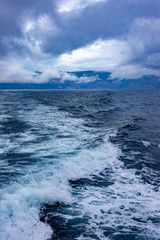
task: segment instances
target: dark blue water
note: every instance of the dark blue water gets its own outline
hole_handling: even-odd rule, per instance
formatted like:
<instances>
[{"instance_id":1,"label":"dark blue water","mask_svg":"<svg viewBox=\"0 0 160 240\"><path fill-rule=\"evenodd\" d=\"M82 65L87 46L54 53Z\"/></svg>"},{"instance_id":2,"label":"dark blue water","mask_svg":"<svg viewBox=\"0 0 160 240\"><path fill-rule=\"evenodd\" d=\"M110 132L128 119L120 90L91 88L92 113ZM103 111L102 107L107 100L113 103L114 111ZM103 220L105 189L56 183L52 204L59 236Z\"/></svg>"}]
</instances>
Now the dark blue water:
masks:
<instances>
[{"instance_id":1,"label":"dark blue water","mask_svg":"<svg viewBox=\"0 0 160 240\"><path fill-rule=\"evenodd\" d=\"M1 189L0 208L0 240L44 240L48 239L63 240L75 239L80 240L102 239L125 240L160 240L160 112L160 91L95 91L0 91L0 185Z\"/></svg>"}]
</instances>

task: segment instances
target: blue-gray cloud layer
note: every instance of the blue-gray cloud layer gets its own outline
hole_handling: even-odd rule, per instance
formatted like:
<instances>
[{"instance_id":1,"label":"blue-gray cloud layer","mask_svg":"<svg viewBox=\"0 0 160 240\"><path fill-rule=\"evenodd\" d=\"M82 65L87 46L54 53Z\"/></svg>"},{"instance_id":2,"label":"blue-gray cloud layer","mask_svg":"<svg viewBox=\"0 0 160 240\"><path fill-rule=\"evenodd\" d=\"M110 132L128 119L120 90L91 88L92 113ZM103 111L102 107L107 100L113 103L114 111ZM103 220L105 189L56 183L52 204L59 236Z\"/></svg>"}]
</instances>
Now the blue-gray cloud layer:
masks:
<instances>
[{"instance_id":1,"label":"blue-gray cloud layer","mask_svg":"<svg viewBox=\"0 0 160 240\"><path fill-rule=\"evenodd\" d=\"M160 59L160 0L109 0L96 3L79 10L74 10L67 12L61 12L57 11L57 5L58 1L45 0L1 0L0 13L0 53L1 57L8 55L12 53L19 55L27 55L32 57L33 53L30 44L34 46L34 42L39 42L39 46L43 54L50 54L50 56L57 56L63 53L68 52L94 42L95 40L100 39L104 40L111 39L121 40L125 41L130 45L132 52L128 60L129 64L139 63L147 67L155 69L159 69L160 65L157 63ZM24 29L25 24L30 21L36 25L27 32ZM40 19L42 17L48 19L42 23Z\"/></svg>"}]
</instances>

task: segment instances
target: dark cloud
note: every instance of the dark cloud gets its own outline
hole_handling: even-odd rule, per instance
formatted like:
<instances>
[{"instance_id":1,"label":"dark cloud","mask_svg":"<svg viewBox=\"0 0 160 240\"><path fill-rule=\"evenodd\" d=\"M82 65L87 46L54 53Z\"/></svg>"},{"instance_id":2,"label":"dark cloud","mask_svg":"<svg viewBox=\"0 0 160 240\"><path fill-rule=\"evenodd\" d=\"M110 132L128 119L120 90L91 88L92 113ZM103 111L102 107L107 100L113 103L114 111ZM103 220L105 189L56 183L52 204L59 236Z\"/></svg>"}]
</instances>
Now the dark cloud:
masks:
<instances>
[{"instance_id":1,"label":"dark cloud","mask_svg":"<svg viewBox=\"0 0 160 240\"><path fill-rule=\"evenodd\" d=\"M13 40L12 45L12 49L9 45L6 39L8 38L10 40L14 38L18 38L23 39L24 35L21 26L25 18L29 18L34 19L38 17L39 15L53 12L52 9L54 10L54 5L52 1L48 0L43 1L43 0L12 0L1 0L0 13L0 53L2 54L6 54L10 49L19 51L20 46L17 46L17 45Z\"/></svg>"},{"instance_id":2,"label":"dark cloud","mask_svg":"<svg viewBox=\"0 0 160 240\"><path fill-rule=\"evenodd\" d=\"M135 0L111 0L111 1L99 3L93 6L90 6L84 9L81 13L77 14L77 12L69 13L65 13L56 17L59 19L60 26L63 30L61 34L57 36L50 36L47 40L43 45L43 50L47 52L51 52L59 54L65 51L69 51L76 48L94 41L98 38L104 39L115 38L121 38L127 35L130 31L131 26L136 18L150 18L154 17L155 18L160 16L160 2L156 1L143 0L139 1Z\"/></svg>"},{"instance_id":3,"label":"dark cloud","mask_svg":"<svg viewBox=\"0 0 160 240\"><path fill-rule=\"evenodd\" d=\"M118 0L112 0L105 2L101 2L85 8L77 13L77 11L58 13L55 9L56 1L46 0L1 0L0 21L0 30L1 44L0 48L2 53L7 52L7 43L5 46L5 37L11 37L23 38L23 33L21 28L21 24L24 18L34 20L41 15L46 14L57 24L57 28L61 30L59 34L55 35L54 30L48 35L42 36L40 32L36 35L42 40L42 50L48 53L59 54L82 46L86 44L90 43L99 38L105 39L112 38L120 38L126 36L130 31L131 26L136 18L146 18L148 19L160 17L160 2L155 0ZM13 47L18 50L18 46L13 42Z\"/></svg>"},{"instance_id":4,"label":"dark cloud","mask_svg":"<svg viewBox=\"0 0 160 240\"><path fill-rule=\"evenodd\" d=\"M1 0L0 13L0 55L3 57L11 54L17 56L28 56L33 59L36 55L37 59L43 58L43 55L57 56L66 52L70 52L75 49L82 47L88 44L92 44L96 39L107 40L112 39L125 42L127 46L131 49L130 54L126 59L128 59L125 64L138 64L145 67L159 69L159 65L155 59L160 59L160 1L156 0L111 0L99 2L93 4L89 4L84 8L67 12L57 12L57 6L58 0ZM25 27L31 22L31 26L26 31Z\"/></svg>"}]
</instances>

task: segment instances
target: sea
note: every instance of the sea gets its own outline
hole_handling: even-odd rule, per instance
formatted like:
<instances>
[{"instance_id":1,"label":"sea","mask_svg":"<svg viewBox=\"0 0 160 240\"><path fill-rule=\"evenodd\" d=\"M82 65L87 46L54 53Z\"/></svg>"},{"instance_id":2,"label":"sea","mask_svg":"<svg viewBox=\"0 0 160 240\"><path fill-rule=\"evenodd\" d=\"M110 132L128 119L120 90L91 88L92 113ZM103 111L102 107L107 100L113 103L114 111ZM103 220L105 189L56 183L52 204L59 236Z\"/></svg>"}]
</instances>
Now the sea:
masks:
<instances>
[{"instance_id":1,"label":"sea","mask_svg":"<svg viewBox=\"0 0 160 240\"><path fill-rule=\"evenodd\" d=\"M0 91L0 240L108 240L160 240L160 90L62 90L34 91Z\"/></svg>"}]
</instances>

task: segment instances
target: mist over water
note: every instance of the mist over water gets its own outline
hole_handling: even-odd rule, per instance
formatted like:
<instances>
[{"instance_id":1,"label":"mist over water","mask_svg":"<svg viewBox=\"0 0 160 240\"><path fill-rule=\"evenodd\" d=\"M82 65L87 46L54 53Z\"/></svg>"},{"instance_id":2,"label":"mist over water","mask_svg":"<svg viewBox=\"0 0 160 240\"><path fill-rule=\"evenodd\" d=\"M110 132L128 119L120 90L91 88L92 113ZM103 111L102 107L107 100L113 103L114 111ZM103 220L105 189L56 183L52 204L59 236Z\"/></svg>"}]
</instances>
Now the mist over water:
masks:
<instances>
[{"instance_id":1,"label":"mist over water","mask_svg":"<svg viewBox=\"0 0 160 240\"><path fill-rule=\"evenodd\" d=\"M0 91L0 195L0 240L41 240L54 239L67 240L71 239L84 240L96 239L131 240L160 240L160 191L159 187L160 181L160 120L160 91L61 91Z\"/></svg>"}]
</instances>

